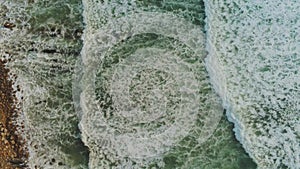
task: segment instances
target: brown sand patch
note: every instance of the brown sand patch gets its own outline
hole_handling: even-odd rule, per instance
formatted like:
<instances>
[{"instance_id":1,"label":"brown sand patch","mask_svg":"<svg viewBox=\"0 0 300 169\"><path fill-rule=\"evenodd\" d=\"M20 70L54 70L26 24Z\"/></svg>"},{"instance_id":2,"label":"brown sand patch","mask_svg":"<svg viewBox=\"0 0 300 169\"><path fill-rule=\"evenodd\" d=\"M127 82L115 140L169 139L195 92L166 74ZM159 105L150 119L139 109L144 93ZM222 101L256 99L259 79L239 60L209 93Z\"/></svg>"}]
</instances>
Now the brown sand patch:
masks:
<instances>
[{"instance_id":1,"label":"brown sand patch","mask_svg":"<svg viewBox=\"0 0 300 169\"><path fill-rule=\"evenodd\" d=\"M15 122L19 112L16 107L16 100L15 93L12 86L13 82L9 78L9 70L5 68L5 61L0 60L0 169L22 169L26 168L26 162L28 158L28 152L25 146L24 140L20 135L16 133L18 126Z\"/></svg>"}]
</instances>

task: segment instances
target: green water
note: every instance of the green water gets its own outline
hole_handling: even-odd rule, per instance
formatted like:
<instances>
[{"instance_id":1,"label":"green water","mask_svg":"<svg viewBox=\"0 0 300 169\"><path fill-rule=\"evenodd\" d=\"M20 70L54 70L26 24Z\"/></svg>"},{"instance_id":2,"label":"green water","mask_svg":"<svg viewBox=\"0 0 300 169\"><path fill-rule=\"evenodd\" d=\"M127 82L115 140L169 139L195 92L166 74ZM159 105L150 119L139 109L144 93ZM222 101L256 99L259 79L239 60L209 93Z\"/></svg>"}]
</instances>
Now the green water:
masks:
<instances>
[{"instance_id":1,"label":"green water","mask_svg":"<svg viewBox=\"0 0 300 169\"><path fill-rule=\"evenodd\" d=\"M166 162L166 168L170 169L173 168L183 168L208 169L255 169L256 165L243 149L240 143L236 140L234 135L232 131L234 125L227 121L224 114L218 126L212 136L204 143L200 145L195 144L193 141L188 139L183 141L182 147L175 149L168 155L164 159ZM186 167L183 165L187 160L189 164L193 164L193 165ZM190 144L189 148L185 148L184 144ZM189 158L186 158L187 154L189 154ZM172 160L176 158L176 161Z\"/></svg>"},{"instance_id":2,"label":"green water","mask_svg":"<svg viewBox=\"0 0 300 169\"><path fill-rule=\"evenodd\" d=\"M45 87L48 94L46 98L32 93L27 97L31 101L27 109L28 113L28 117L36 130L43 130L38 134L33 134L32 138L34 142L39 142L39 138L45 137L41 147L51 147L44 150L36 150L37 152L43 151L44 161L44 166L40 165L41 168L54 165L58 168L86 168L88 165L89 151L83 144L80 139L80 132L77 126L80 120L75 112L72 94L72 83L75 63L78 58L82 47L81 34L84 27L82 19L82 6L81 1L75 0L53 0L49 1L39 1L32 3L25 7L25 12L29 18L28 22L31 26L27 28L30 39L15 41L19 44L25 44L29 47L18 51L20 56L14 59L19 62L13 66L20 74L29 80L33 91L38 87ZM224 114L215 131L211 137L205 142L199 145L193 137L188 137L183 140L175 147L164 156L165 169L183 168L190 169L254 169L256 166L234 137L232 124L227 121ZM200 27L204 27L204 5L202 1L190 0L173 1L137 0L137 7L146 11L169 12L182 16L187 20ZM113 48L112 57L122 54L123 58L131 53L137 48L144 46L154 46L162 48L166 46L161 44L168 43L169 39L166 40L158 35L151 34L136 37L126 40L123 45ZM63 159L54 159L55 154L48 154L47 150L54 149L65 155ZM101 88L97 88L96 93L97 97L101 99L105 89ZM113 59L105 63L108 67L118 61ZM188 56L189 52L180 51ZM158 167L154 163L152 167ZM172 43L177 43L175 39Z\"/></svg>"}]
</instances>

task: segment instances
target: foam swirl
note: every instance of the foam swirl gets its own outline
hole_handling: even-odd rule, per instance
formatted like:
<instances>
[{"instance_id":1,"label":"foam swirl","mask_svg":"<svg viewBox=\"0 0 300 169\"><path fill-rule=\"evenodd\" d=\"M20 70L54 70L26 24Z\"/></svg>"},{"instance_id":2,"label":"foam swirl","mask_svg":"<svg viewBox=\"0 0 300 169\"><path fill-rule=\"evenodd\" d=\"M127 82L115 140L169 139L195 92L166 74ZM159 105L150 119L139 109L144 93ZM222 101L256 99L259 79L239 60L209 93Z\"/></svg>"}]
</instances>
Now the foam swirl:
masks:
<instances>
[{"instance_id":1,"label":"foam swirl","mask_svg":"<svg viewBox=\"0 0 300 169\"><path fill-rule=\"evenodd\" d=\"M214 131L222 115L222 108L216 95L212 90L207 77L203 60L205 55L204 48L204 38L202 30L198 27L172 14L151 12L144 12L136 14L131 14L108 22L105 27L91 34L86 33L84 47L82 51L82 74L81 85L82 91L80 100L82 109L80 126L83 140L91 151L90 167L113 165L117 167L146 166L158 159L183 139L192 134L197 137L199 143L205 142ZM103 159L109 160L106 165ZM100 151L104 156L98 156Z\"/></svg>"}]
</instances>

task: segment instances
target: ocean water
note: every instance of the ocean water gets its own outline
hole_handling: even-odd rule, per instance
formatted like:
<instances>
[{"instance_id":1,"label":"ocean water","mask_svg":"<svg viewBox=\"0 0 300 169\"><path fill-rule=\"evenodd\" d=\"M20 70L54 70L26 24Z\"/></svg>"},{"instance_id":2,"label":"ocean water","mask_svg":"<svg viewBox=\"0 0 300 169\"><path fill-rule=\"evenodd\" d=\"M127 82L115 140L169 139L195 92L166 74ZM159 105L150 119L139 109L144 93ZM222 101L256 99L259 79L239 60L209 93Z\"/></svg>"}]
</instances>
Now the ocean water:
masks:
<instances>
[{"instance_id":1,"label":"ocean water","mask_svg":"<svg viewBox=\"0 0 300 169\"><path fill-rule=\"evenodd\" d=\"M60 169L87 168L95 169L118 168L131 169L135 168L196 169L253 169L257 167L234 136L233 125L226 118L221 98L216 93L206 68L205 59L207 57L204 2L197 0L175 0L171 1L145 0L130 1L120 0L101 1L91 0L80 1L76 0L51 0L47 1L1 1L1 23L9 22L17 25L12 29L0 27L0 53L2 58L11 58L7 66L18 76L15 87L20 86L22 90L17 93L22 111L19 122L26 124L24 136L28 141L30 157L28 163L30 168Z\"/></svg>"},{"instance_id":2,"label":"ocean water","mask_svg":"<svg viewBox=\"0 0 300 169\"><path fill-rule=\"evenodd\" d=\"M15 88L20 87L22 90L16 93L20 102L19 106L22 110L19 122L25 124L25 131L24 136L27 141L30 156L28 160L28 164L29 168L86 168L88 161L88 151L81 141L78 126L79 120L76 113L72 96L72 83L74 68L76 61L79 56L82 45L81 37L80 33L83 29L82 16L82 6L80 1L30 1L26 2L18 1L1 1L1 23L12 23L17 26L11 29L4 27L0 27L1 45L1 57L11 60L7 65L18 77L15 83Z\"/></svg>"},{"instance_id":3,"label":"ocean water","mask_svg":"<svg viewBox=\"0 0 300 169\"><path fill-rule=\"evenodd\" d=\"M177 1L161 2L157 1L125 2L112 1L110 2L84 1L84 18L86 25L83 37L84 44L79 63L79 75L78 80L80 84L77 90L82 94L77 94L81 109L78 111L81 117L80 126L83 141L90 149L89 168L229 168L255 168L256 166L234 139L229 123L221 120L224 115L220 100L212 88L205 68L204 59L206 55L205 48L204 19L204 5L198 1L183 2ZM224 150L219 153L220 149ZM218 130L218 134L214 134Z\"/></svg>"},{"instance_id":4,"label":"ocean water","mask_svg":"<svg viewBox=\"0 0 300 169\"><path fill-rule=\"evenodd\" d=\"M235 131L237 139L242 143L245 149L258 165L258 168L300 168L300 147L299 122L300 116L299 85L299 51L299 13L300 5L298 1L233 1L226 1L218 0L216 1L205 1L207 18L206 27L208 40L207 47L209 54L206 61L214 86L222 99L224 107L228 110L227 115L229 120L235 123Z\"/></svg>"}]
</instances>

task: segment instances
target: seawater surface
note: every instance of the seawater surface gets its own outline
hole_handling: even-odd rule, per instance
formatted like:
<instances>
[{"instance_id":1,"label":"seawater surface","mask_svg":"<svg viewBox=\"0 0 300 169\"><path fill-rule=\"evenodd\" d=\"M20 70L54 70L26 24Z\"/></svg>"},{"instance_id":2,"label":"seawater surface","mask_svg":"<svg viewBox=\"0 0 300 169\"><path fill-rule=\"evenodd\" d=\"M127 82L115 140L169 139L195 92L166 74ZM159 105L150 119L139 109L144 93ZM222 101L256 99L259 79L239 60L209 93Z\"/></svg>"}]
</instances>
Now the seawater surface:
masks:
<instances>
[{"instance_id":1,"label":"seawater surface","mask_svg":"<svg viewBox=\"0 0 300 169\"><path fill-rule=\"evenodd\" d=\"M12 29L1 27L0 38L1 59L10 59L7 65L18 77L15 83L23 90L17 93L22 111L20 122L25 124L25 137L28 141L30 157L28 163L29 168L97 168L159 168L172 169L176 168L197 169L205 169L218 168L223 169L256 168L256 164L252 161L234 136L231 123L227 121L220 99L212 87L204 62L207 54L205 48L206 38L204 28L204 2L197 0L183 1L185 0L161 1L154 0L134 1L115 0L107 1L51 0L47 1L29 1L25 3L18 1L1 2L1 23L9 22L17 25Z\"/></svg>"}]
</instances>

